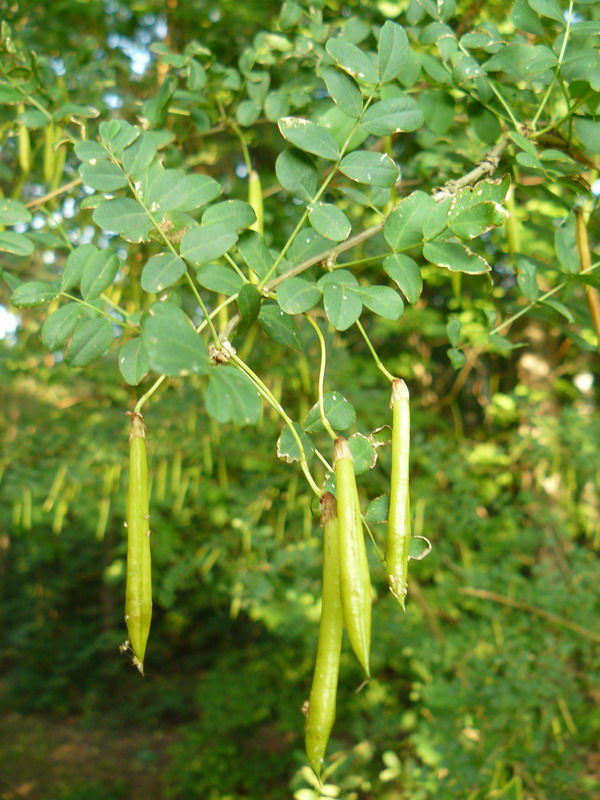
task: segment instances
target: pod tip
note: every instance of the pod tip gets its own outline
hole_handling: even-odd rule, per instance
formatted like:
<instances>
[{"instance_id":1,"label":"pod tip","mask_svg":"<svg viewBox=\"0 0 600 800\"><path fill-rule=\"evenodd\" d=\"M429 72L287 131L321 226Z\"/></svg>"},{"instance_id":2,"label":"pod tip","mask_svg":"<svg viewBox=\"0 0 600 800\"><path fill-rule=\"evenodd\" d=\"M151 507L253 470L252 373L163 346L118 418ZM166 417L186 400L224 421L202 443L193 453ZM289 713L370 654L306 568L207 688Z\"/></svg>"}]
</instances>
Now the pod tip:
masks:
<instances>
[{"instance_id":1,"label":"pod tip","mask_svg":"<svg viewBox=\"0 0 600 800\"><path fill-rule=\"evenodd\" d=\"M391 575L388 577L390 590L395 599L397 600L403 611L406 611L405 604L407 589L406 583Z\"/></svg>"},{"instance_id":2,"label":"pod tip","mask_svg":"<svg viewBox=\"0 0 600 800\"><path fill-rule=\"evenodd\" d=\"M146 430L142 415L137 412L127 412L131 422L130 441L134 438L145 438L146 434Z\"/></svg>"},{"instance_id":3,"label":"pod tip","mask_svg":"<svg viewBox=\"0 0 600 800\"><path fill-rule=\"evenodd\" d=\"M320 502L321 506L321 525L324 527L334 519L337 517L337 502L333 494L326 492L322 495Z\"/></svg>"},{"instance_id":4,"label":"pod tip","mask_svg":"<svg viewBox=\"0 0 600 800\"><path fill-rule=\"evenodd\" d=\"M392 388L390 406L394 407L393 406L396 401L403 400L409 400L410 394L407 385L403 379L395 379L392 383Z\"/></svg>"},{"instance_id":5,"label":"pod tip","mask_svg":"<svg viewBox=\"0 0 600 800\"><path fill-rule=\"evenodd\" d=\"M340 436L335 440L334 445L334 463L343 458L349 458L353 463L353 457L347 441L344 437Z\"/></svg>"}]
</instances>

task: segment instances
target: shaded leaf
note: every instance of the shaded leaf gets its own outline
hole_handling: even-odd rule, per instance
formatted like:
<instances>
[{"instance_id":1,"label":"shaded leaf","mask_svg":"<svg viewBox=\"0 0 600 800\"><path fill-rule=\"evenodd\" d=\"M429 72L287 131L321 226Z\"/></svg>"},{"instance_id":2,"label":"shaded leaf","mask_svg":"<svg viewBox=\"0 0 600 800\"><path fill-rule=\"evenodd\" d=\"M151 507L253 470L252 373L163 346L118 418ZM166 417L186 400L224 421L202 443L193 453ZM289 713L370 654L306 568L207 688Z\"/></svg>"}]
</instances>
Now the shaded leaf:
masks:
<instances>
[{"instance_id":1,"label":"shaded leaf","mask_svg":"<svg viewBox=\"0 0 600 800\"><path fill-rule=\"evenodd\" d=\"M277 442L277 457L288 463L296 462L301 460L301 453L295 438L287 426L283 428ZM307 461L314 453L314 446L311 440L306 434L298 423L294 422L292 424L301 442Z\"/></svg>"},{"instance_id":2,"label":"shaded leaf","mask_svg":"<svg viewBox=\"0 0 600 800\"><path fill-rule=\"evenodd\" d=\"M377 136L383 136L398 132L413 132L422 126L424 122L424 115L417 102L411 97L401 97L382 100L370 106L365 113L361 121L361 126L370 133Z\"/></svg>"},{"instance_id":3,"label":"shaded leaf","mask_svg":"<svg viewBox=\"0 0 600 800\"><path fill-rule=\"evenodd\" d=\"M370 501L365 513L365 517L368 522L377 523L388 523L390 499L389 495L382 495Z\"/></svg>"},{"instance_id":4,"label":"shaded leaf","mask_svg":"<svg viewBox=\"0 0 600 800\"><path fill-rule=\"evenodd\" d=\"M293 317L283 312L279 306L275 303L265 303L261 308L258 317L259 323L265 332L273 341L296 350L302 351L303 347L299 328Z\"/></svg>"},{"instance_id":5,"label":"shaded leaf","mask_svg":"<svg viewBox=\"0 0 600 800\"><path fill-rule=\"evenodd\" d=\"M150 133L145 130L136 140L135 142L124 150L122 158L123 168L128 175L135 177L144 171L151 163L156 155L157 149L156 145Z\"/></svg>"},{"instance_id":6,"label":"shaded leaf","mask_svg":"<svg viewBox=\"0 0 600 800\"><path fill-rule=\"evenodd\" d=\"M334 280L325 284L323 288L324 302L325 311L330 322L336 330L343 331L349 328L360 316L363 304L359 293L354 290L354 287Z\"/></svg>"},{"instance_id":7,"label":"shaded leaf","mask_svg":"<svg viewBox=\"0 0 600 800\"><path fill-rule=\"evenodd\" d=\"M209 207L204 213L202 217L202 223L206 224L219 223L237 231L241 230L248 227L256 222L256 214L249 204L241 200L233 199L221 202Z\"/></svg>"},{"instance_id":8,"label":"shaded leaf","mask_svg":"<svg viewBox=\"0 0 600 800\"><path fill-rule=\"evenodd\" d=\"M188 261L197 264L205 263L219 257L229 250L238 240L237 232L224 223L210 223L187 231L184 235L181 244L181 256Z\"/></svg>"},{"instance_id":9,"label":"shaded leaf","mask_svg":"<svg viewBox=\"0 0 600 800\"><path fill-rule=\"evenodd\" d=\"M77 323L67 352L64 359L70 366L77 367L86 366L104 354L109 348L113 340L113 324L105 318L95 318L93 319L83 319Z\"/></svg>"},{"instance_id":10,"label":"shaded leaf","mask_svg":"<svg viewBox=\"0 0 600 800\"><path fill-rule=\"evenodd\" d=\"M122 234L133 232L142 239L147 237L149 231L153 226L145 211L136 201L130 198L116 198L103 203L94 209L92 216L95 223L105 231Z\"/></svg>"},{"instance_id":11,"label":"shaded leaf","mask_svg":"<svg viewBox=\"0 0 600 800\"><path fill-rule=\"evenodd\" d=\"M489 202L484 202L470 207L454 216L450 215L449 228L457 237L466 240L476 238L507 219L507 212L501 213L497 204Z\"/></svg>"},{"instance_id":12,"label":"shaded leaf","mask_svg":"<svg viewBox=\"0 0 600 800\"><path fill-rule=\"evenodd\" d=\"M61 348L69 338L83 312L81 304L74 302L68 302L47 317L42 326L41 333L42 344L51 351L55 351Z\"/></svg>"},{"instance_id":13,"label":"shaded leaf","mask_svg":"<svg viewBox=\"0 0 600 800\"><path fill-rule=\"evenodd\" d=\"M141 285L145 292L159 292L177 282L186 273L186 266L183 260L171 252L164 252L150 258L143 268L141 276Z\"/></svg>"},{"instance_id":14,"label":"shaded leaf","mask_svg":"<svg viewBox=\"0 0 600 800\"><path fill-rule=\"evenodd\" d=\"M408 39L403 27L388 19L380 30L378 45L378 67L379 77L382 82L389 82L398 76L404 67L409 57L409 46Z\"/></svg>"},{"instance_id":15,"label":"shaded leaf","mask_svg":"<svg viewBox=\"0 0 600 800\"><path fill-rule=\"evenodd\" d=\"M281 153L277 158L275 167L277 179L288 194L309 201L313 198L317 190L318 173L315 165L311 158L300 150L293 148L289 148Z\"/></svg>"},{"instance_id":16,"label":"shaded leaf","mask_svg":"<svg viewBox=\"0 0 600 800\"><path fill-rule=\"evenodd\" d=\"M332 136L326 129L317 123L298 117L284 117L278 121L278 126L284 138L297 147L306 152L311 153L329 160L336 160L339 155L339 148Z\"/></svg>"},{"instance_id":17,"label":"shaded leaf","mask_svg":"<svg viewBox=\"0 0 600 800\"><path fill-rule=\"evenodd\" d=\"M395 250L405 250L420 245L423 239L423 224L428 214L435 204L434 200L428 195L420 191L416 191L404 199L399 205L388 217L384 226L384 236L389 245Z\"/></svg>"},{"instance_id":18,"label":"shaded leaf","mask_svg":"<svg viewBox=\"0 0 600 800\"><path fill-rule=\"evenodd\" d=\"M3 197L0 200L0 225L14 225L20 223L27 223L31 222L32 218L31 212L26 208L24 204L19 201Z\"/></svg>"},{"instance_id":19,"label":"shaded leaf","mask_svg":"<svg viewBox=\"0 0 600 800\"><path fill-rule=\"evenodd\" d=\"M142 341L150 366L155 372L172 376L180 376L190 374L207 375L209 370L208 352L202 339L195 331L188 316L172 303L154 303L142 320Z\"/></svg>"},{"instance_id":20,"label":"shaded leaf","mask_svg":"<svg viewBox=\"0 0 600 800\"><path fill-rule=\"evenodd\" d=\"M450 242L432 242L426 244L423 249L423 254L426 259L432 263L456 272L463 272L469 274L480 274L491 271L490 265L480 256L471 251L463 245Z\"/></svg>"},{"instance_id":21,"label":"shaded leaf","mask_svg":"<svg viewBox=\"0 0 600 800\"><path fill-rule=\"evenodd\" d=\"M367 437L359 433L354 433L348 440L348 445L353 457L354 463L354 471L356 475L363 474L375 466L377 459L377 451Z\"/></svg>"},{"instance_id":22,"label":"shaded leaf","mask_svg":"<svg viewBox=\"0 0 600 800\"><path fill-rule=\"evenodd\" d=\"M288 314L297 314L302 313L311 309L318 304L321 299L322 294L320 290L315 284L298 277L291 277L282 282L277 289L277 301L280 307Z\"/></svg>"},{"instance_id":23,"label":"shaded leaf","mask_svg":"<svg viewBox=\"0 0 600 800\"><path fill-rule=\"evenodd\" d=\"M383 268L393 281L398 284L399 289L406 298L409 303L416 303L420 296L423 285L423 280L421 276L421 271L417 262L407 256L395 254L384 259L383 264Z\"/></svg>"},{"instance_id":24,"label":"shaded leaf","mask_svg":"<svg viewBox=\"0 0 600 800\"><path fill-rule=\"evenodd\" d=\"M10 231L0 232L0 251L7 252L17 256L24 257L32 255L35 249L34 244L27 236L21 233L17 233Z\"/></svg>"},{"instance_id":25,"label":"shaded leaf","mask_svg":"<svg viewBox=\"0 0 600 800\"><path fill-rule=\"evenodd\" d=\"M361 150L347 154L342 160L339 168L342 173L354 181L374 186L393 187L398 179L398 168L395 163L387 154Z\"/></svg>"},{"instance_id":26,"label":"shaded leaf","mask_svg":"<svg viewBox=\"0 0 600 800\"><path fill-rule=\"evenodd\" d=\"M348 237L351 231L351 224L343 212L336 205L318 202L309 207L309 221L316 231L321 235L336 242L345 241Z\"/></svg>"},{"instance_id":27,"label":"shaded leaf","mask_svg":"<svg viewBox=\"0 0 600 800\"><path fill-rule=\"evenodd\" d=\"M356 420L356 413L352 405L338 392L326 392L323 396L323 403L326 418L333 429L337 432L345 431L352 427ZM317 433L325 430L321 418L319 404L318 401L310 410L303 424L304 430L308 433Z\"/></svg>"},{"instance_id":28,"label":"shaded leaf","mask_svg":"<svg viewBox=\"0 0 600 800\"><path fill-rule=\"evenodd\" d=\"M387 286L372 285L360 288L360 297L364 305L376 314L386 319L397 321L402 314L404 309L404 305L402 300L395 290Z\"/></svg>"},{"instance_id":29,"label":"shaded leaf","mask_svg":"<svg viewBox=\"0 0 600 800\"><path fill-rule=\"evenodd\" d=\"M150 369L150 364L145 350L143 347L141 337L138 336L128 342L120 348L118 362L120 372L127 384L133 386L138 385Z\"/></svg>"},{"instance_id":30,"label":"shaded leaf","mask_svg":"<svg viewBox=\"0 0 600 800\"><path fill-rule=\"evenodd\" d=\"M80 279L81 292L84 299L89 300L100 296L113 282L117 274L119 267L119 260L116 254L109 250L101 250L94 248L95 252L89 254L83 263Z\"/></svg>"},{"instance_id":31,"label":"shaded leaf","mask_svg":"<svg viewBox=\"0 0 600 800\"><path fill-rule=\"evenodd\" d=\"M111 161L104 160L100 160L96 163L86 162L79 167L79 173L82 179L83 183L101 192L110 192L122 188L128 184L127 177L119 167Z\"/></svg>"},{"instance_id":32,"label":"shaded leaf","mask_svg":"<svg viewBox=\"0 0 600 800\"><path fill-rule=\"evenodd\" d=\"M233 422L238 425L254 424L259 420L261 411L261 401L257 390L250 378L236 368L226 365L221 365L211 369L205 398L207 411L217 422L222 423Z\"/></svg>"},{"instance_id":33,"label":"shaded leaf","mask_svg":"<svg viewBox=\"0 0 600 800\"><path fill-rule=\"evenodd\" d=\"M11 303L14 307L21 308L31 308L46 304L56 298L60 292L60 288L57 282L28 281L20 284L14 291L11 299Z\"/></svg>"},{"instance_id":34,"label":"shaded leaf","mask_svg":"<svg viewBox=\"0 0 600 800\"><path fill-rule=\"evenodd\" d=\"M331 38L326 43L326 50L330 55L339 65L343 69L361 82L369 84L377 84L379 81L379 77L375 63L366 53L350 42L345 39L339 38Z\"/></svg>"},{"instance_id":35,"label":"shaded leaf","mask_svg":"<svg viewBox=\"0 0 600 800\"><path fill-rule=\"evenodd\" d=\"M363 106L363 101L361 92L358 86L352 77L342 70L335 67L324 66L321 70L321 75L326 85L329 94L342 111L350 117L356 119L360 116Z\"/></svg>"},{"instance_id":36,"label":"shaded leaf","mask_svg":"<svg viewBox=\"0 0 600 800\"><path fill-rule=\"evenodd\" d=\"M244 335L256 320L259 314L261 305L261 294L253 284L244 284L239 290L236 302L241 318L241 320L237 327L236 332L239 335Z\"/></svg>"},{"instance_id":37,"label":"shaded leaf","mask_svg":"<svg viewBox=\"0 0 600 800\"><path fill-rule=\"evenodd\" d=\"M255 230L248 230L243 233L238 240L237 247L247 265L260 280L268 273L273 264L273 258L270 253L263 236Z\"/></svg>"},{"instance_id":38,"label":"shaded leaf","mask_svg":"<svg viewBox=\"0 0 600 800\"><path fill-rule=\"evenodd\" d=\"M242 279L234 270L227 266L211 264L207 264L197 269L196 276L199 284L209 290L230 296L237 293L240 289L243 283Z\"/></svg>"}]
</instances>

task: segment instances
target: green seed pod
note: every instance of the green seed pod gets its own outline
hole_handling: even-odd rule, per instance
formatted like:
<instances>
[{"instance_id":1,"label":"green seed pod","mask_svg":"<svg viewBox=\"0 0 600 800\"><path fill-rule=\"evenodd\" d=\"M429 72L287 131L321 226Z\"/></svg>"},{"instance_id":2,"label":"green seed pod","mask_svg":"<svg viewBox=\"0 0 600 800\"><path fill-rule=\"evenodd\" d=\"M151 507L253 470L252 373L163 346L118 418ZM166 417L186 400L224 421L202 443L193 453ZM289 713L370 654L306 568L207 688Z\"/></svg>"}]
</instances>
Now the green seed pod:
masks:
<instances>
[{"instance_id":1,"label":"green seed pod","mask_svg":"<svg viewBox=\"0 0 600 800\"><path fill-rule=\"evenodd\" d=\"M391 591L404 610L407 590L408 559L411 535L410 524L409 479L410 416L408 388L403 380L395 379L392 385L391 406L393 414L392 461L390 499L386 545L386 570Z\"/></svg>"},{"instance_id":2,"label":"green seed pod","mask_svg":"<svg viewBox=\"0 0 600 800\"><path fill-rule=\"evenodd\" d=\"M369 661L371 626L371 588L369 570L360 512L352 454L345 438L339 437L334 444L334 461L336 478L340 552L340 576L341 596L344 619L351 646L369 678Z\"/></svg>"},{"instance_id":3,"label":"green seed pod","mask_svg":"<svg viewBox=\"0 0 600 800\"><path fill-rule=\"evenodd\" d=\"M127 526L128 536L125 617L129 635L129 641L133 654L133 661L142 675L146 648L150 628L152 612L151 556L150 547L148 475L145 428L142 416L137 413L131 413L131 422L128 497L127 500Z\"/></svg>"},{"instance_id":4,"label":"green seed pod","mask_svg":"<svg viewBox=\"0 0 600 800\"><path fill-rule=\"evenodd\" d=\"M22 509L22 519L21 523L24 530L31 530L32 524L32 495L30 487L23 487L22 494L22 500L23 504Z\"/></svg>"},{"instance_id":5,"label":"green seed pod","mask_svg":"<svg viewBox=\"0 0 600 800\"><path fill-rule=\"evenodd\" d=\"M250 229L256 231L262 235L264 231L264 219L263 198L261 182L258 172L253 169L249 172L248 202L254 211L256 216L256 222L251 225Z\"/></svg>"},{"instance_id":6,"label":"green seed pod","mask_svg":"<svg viewBox=\"0 0 600 800\"><path fill-rule=\"evenodd\" d=\"M53 148L57 138L54 123L51 122L44 130L43 163L43 174L44 182L49 186L51 183L55 172L56 162L56 156Z\"/></svg>"},{"instance_id":7,"label":"green seed pod","mask_svg":"<svg viewBox=\"0 0 600 800\"><path fill-rule=\"evenodd\" d=\"M105 536L110 515L110 497L107 496L100 499L98 509L98 518L95 535L97 540L102 540Z\"/></svg>"},{"instance_id":8,"label":"green seed pod","mask_svg":"<svg viewBox=\"0 0 600 800\"><path fill-rule=\"evenodd\" d=\"M21 124L18 133L18 156L19 164L23 177L27 177L31 169L32 164L30 135L28 130L25 125ZM23 104L19 104L19 110L24 109Z\"/></svg>"},{"instance_id":9,"label":"green seed pod","mask_svg":"<svg viewBox=\"0 0 600 800\"><path fill-rule=\"evenodd\" d=\"M62 463L56 474L49 492L48 496L45 501L42 509L46 512L51 511L63 487L67 472L67 465Z\"/></svg>"},{"instance_id":10,"label":"green seed pod","mask_svg":"<svg viewBox=\"0 0 600 800\"><path fill-rule=\"evenodd\" d=\"M155 494L155 498L158 503L164 502L166 494L167 472L168 467L166 458L163 457L160 461L157 468L155 483L156 490Z\"/></svg>"},{"instance_id":11,"label":"green seed pod","mask_svg":"<svg viewBox=\"0 0 600 800\"><path fill-rule=\"evenodd\" d=\"M324 538L322 606L316 660L313 681L308 705L305 729L305 742L307 757L316 775L320 779L323 761L332 728L335 720L337 687L342 640L343 622L340 587L339 538L336 499L329 493L325 493L321 499L321 520L324 530Z\"/></svg>"}]
</instances>

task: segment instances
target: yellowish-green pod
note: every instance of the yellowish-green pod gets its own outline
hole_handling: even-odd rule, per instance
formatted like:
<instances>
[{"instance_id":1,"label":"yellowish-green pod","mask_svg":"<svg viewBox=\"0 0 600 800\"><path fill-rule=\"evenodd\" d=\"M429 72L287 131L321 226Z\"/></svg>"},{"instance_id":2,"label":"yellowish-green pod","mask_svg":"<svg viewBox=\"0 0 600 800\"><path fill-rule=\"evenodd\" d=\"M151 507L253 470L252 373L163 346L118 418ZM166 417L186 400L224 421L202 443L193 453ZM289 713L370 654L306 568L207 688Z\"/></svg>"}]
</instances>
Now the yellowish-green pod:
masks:
<instances>
[{"instance_id":1,"label":"yellowish-green pod","mask_svg":"<svg viewBox=\"0 0 600 800\"><path fill-rule=\"evenodd\" d=\"M340 578L341 596L344 620L351 645L360 663L369 677L369 661L371 630L371 588L369 570L357 491L353 458L346 439L340 436L334 443L334 460L336 480L340 555Z\"/></svg>"},{"instance_id":2,"label":"yellowish-green pod","mask_svg":"<svg viewBox=\"0 0 600 800\"><path fill-rule=\"evenodd\" d=\"M56 166L56 158L54 150L54 145L57 139L55 126L52 121L44 130L43 163L43 174L44 182L49 186L52 182Z\"/></svg>"},{"instance_id":3,"label":"yellowish-green pod","mask_svg":"<svg viewBox=\"0 0 600 800\"><path fill-rule=\"evenodd\" d=\"M23 177L27 176L31 170L32 163L31 150L31 143L29 131L25 125L21 123L18 133L18 158ZM19 104L19 113L23 113L25 109L24 104Z\"/></svg>"},{"instance_id":4,"label":"yellowish-green pod","mask_svg":"<svg viewBox=\"0 0 600 800\"><path fill-rule=\"evenodd\" d=\"M320 778L324 758L331 731L335 720L337 689L343 629L343 616L340 589L339 538L336 501L332 494L326 492L321 499L321 520L324 531L322 606L316 660L313 681L306 715L305 742L307 757L316 775Z\"/></svg>"},{"instance_id":5,"label":"yellowish-green pod","mask_svg":"<svg viewBox=\"0 0 600 800\"><path fill-rule=\"evenodd\" d=\"M31 530L32 524L32 495L30 487L24 487L22 491L23 504L22 509L22 519L21 523L24 530Z\"/></svg>"},{"instance_id":6,"label":"yellowish-green pod","mask_svg":"<svg viewBox=\"0 0 600 800\"><path fill-rule=\"evenodd\" d=\"M144 661L152 614L152 595L149 508L148 475L145 427L142 416L137 413L131 413L131 422L128 497L127 500L127 529L128 535L125 619L129 635L129 643L133 652L133 661L142 675L144 674Z\"/></svg>"},{"instance_id":7,"label":"yellowish-green pod","mask_svg":"<svg viewBox=\"0 0 600 800\"><path fill-rule=\"evenodd\" d=\"M407 590L408 559L411 535L410 522L409 479L410 423L409 395L408 388L403 380L395 379L392 385L391 405L393 416L391 485L390 490L390 503L386 543L386 570L391 591L404 610Z\"/></svg>"},{"instance_id":8,"label":"yellowish-green pod","mask_svg":"<svg viewBox=\"0 0 600 800\"><path fill-rule=\"evenodd\" d=\"M248 202L254 211L256 216L256 222L251 225L250 229L256 231L262 235L264 231L264 219L263 198L261 182L258 172L253 169L249 172Z\"/></svg>"},{"instance_id":9,"label":"yellowish-green pod","mask_svg":"<svg viewBox=\"0 0 600 800\"><path fill-rule=\"evenodd\" d=\"M110 497L107 496L100 499L98 509L98 519L96 529L96 540L102 540L105 536L110 515Z\"/></svg>"},{"instance_id":10,"label":"yellowish-green pod","mask_svg":"<svg viewBox=\"0 0 600 800\"><path fill-rule=\"evenodd\" d=\"M67 472L67 464L61 464L55 476L47 498L44 503L43 508L44 512L49 512L53 507L63 487Z\"/></svg>"}]
</instances>

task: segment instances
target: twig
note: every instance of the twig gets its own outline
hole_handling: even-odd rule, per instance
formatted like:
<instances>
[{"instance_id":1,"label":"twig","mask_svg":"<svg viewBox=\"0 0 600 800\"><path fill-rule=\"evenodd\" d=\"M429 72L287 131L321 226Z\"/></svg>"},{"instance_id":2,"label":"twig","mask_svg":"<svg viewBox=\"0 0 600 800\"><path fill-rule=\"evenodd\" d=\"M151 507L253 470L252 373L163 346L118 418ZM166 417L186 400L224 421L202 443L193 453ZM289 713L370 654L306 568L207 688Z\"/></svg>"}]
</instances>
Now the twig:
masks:
<instances>
[{"instance_id":1,"label":"twig","mask_svg":"<svg viewBox=\"0 0 600 800\"><path fill-rule=\"evenodd\" d=\"M600 643L600 634L585 628L564 618L540 608L521 601L516 600L485 590L472 587L460 587L459 593L499 603L510 607L519 609L543 618L554 624L564 627L580 635Z\"/></svg>"},{"instance_id":2,"label":"twig","mask_svg":"<svg viewBox=\"0 0 600 800\"><path fill-rule=\"evenodd\" d=\"M82 183L82 178L77 178L47 194L42 197L37 198L24 205L28 208L31 208L43 205L49 200L55 197L68 192Z\"/></svg>"},{"instance_id":3,"label":"twig","mask_svg":"<svg viewBox=\"0 0 600 800\"><path fill-rule=\"evenodd\" d=\"M272 291L285 280L300 274L316 264L327 263L334 263L339 255L351 249L383 231L384 221L367 229L339 244L293 267L264 286L264 291ZM437 201L453 196L457 191L475 182L485 175L492 175L499 165L501 156L508 144L509 138L505 137L498 142L470 172L458 179L447 181L444 185L433 190L432 195L433 199ZM236 314L230 319L226 330L220 334L221 341L227 341L240 320L240 316Z\"/></svg>"},{"instance_id":4,"label":"twig","mask_svg":"<svg viewBox=\"0 0 600 800\"><path fill-rule=\"evenodd\" d=\"M472 170L457 180L449 180L442 187L435 189L432 193L432 198L438 202L452 196L461 189L474 183L482 177L492 175L498 167L500 162L501 157L509 142L508 136L496 143L496 144Z\"/></svg>"},{"instance_id":5,"label":"twig","mask_svg":"<svg viewBox=\"0 0 600 800\"><path fill-rule=\"evenodd\" d=\"M589 271L591 267L591 257L587 229L582 208L578 206L574 209L576 220L576 244L578 252L580 267L580 273L585 273ZM586 285L585 288L586 299L592 322L593 327L598 341L598 348L600 351L600 297L597 289L592 286Z\"/></svg>"}]
</instances>

